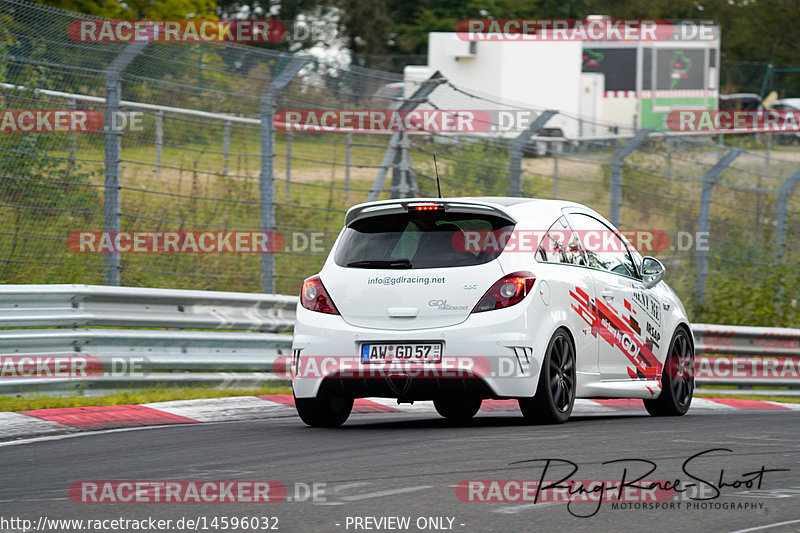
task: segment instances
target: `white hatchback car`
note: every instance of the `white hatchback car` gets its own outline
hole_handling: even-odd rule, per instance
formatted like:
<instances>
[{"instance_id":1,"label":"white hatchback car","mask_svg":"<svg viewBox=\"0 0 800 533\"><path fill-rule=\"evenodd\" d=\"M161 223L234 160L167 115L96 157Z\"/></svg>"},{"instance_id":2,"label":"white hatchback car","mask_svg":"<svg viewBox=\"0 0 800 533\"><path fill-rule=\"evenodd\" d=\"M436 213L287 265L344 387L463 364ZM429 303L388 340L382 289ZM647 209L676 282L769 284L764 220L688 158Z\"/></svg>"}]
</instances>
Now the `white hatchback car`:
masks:
<instances>
[{"instance_id":1,"label":"white hatchback car","mask_svg":"<svg viewBox=\"0 0 800 533\"><path fill-rule=\"evenodd\" d=\"M577 203L539 199L489 197L391 200L359 204L348 211L343 229L320 273L304 281L297 310L291 367L296 410L308 426L340 426L349 417L355 398L388 397L403 402L433 400L436 410L446 418L466 419L476 415L484 399L517 399L524 418L535 422L560 423L570 418L575 398L639 398L652 415L682 415L689 409L693 392L694 341L684 307L672 289L663 281L664 267L656 258L641 257L625 237L598 213Z\"/></svg>"}]
</instances>

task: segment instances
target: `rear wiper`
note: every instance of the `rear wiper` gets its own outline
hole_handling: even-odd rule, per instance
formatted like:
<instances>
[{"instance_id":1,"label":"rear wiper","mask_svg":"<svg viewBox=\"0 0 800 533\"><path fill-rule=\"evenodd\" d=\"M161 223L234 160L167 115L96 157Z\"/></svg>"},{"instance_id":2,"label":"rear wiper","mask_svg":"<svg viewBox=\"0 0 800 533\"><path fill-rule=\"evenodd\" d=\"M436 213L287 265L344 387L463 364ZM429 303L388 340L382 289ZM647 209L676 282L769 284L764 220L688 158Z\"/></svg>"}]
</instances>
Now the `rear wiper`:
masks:
<instances>
[{"instance_id":1,"label":"rear wiper","mask_svg":"<svg viewBox=\"0 0 800 533\"><path fill-rule=\"evenodd\" d=\"M369 268L373 267L378 268L396 268L401 269L408 268L412 268L412 262L408 259L398 259L394 260L363 260L347 263L346 267Z\"/></svg>"}]
</instances>

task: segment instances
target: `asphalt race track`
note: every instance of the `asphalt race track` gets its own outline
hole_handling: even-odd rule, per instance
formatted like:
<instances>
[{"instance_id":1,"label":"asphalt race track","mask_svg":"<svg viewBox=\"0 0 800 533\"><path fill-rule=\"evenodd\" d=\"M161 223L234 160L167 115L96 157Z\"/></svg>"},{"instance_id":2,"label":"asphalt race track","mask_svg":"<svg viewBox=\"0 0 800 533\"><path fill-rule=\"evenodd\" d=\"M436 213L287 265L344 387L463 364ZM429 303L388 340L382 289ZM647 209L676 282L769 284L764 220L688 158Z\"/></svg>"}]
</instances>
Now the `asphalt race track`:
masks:
<instances>
[{"instance_id":1,"label":"asphalt race track","mask_svg":"<svg viewBox=\"0 0 800 533\"><path fill-rule=\"evenodd\" d=\"M681 418L652 418L638 412L577 416L562 426L528 426L517 414L484 412L467 424L455 424L430 413L355 414L340 430L313 429L292 418L141 428L48 437L0 445L4 468L0 488L0 517L32 520L32 529L55 531L44 527L51 519L161 519L186 520L206 519L191 529L210 531L213 517L277 517L265 523L285 532L392 531L448 530L468 532L547 531L800 531L800 411L747 411L724 413L696 410ZM627 466L629 479L647 466L637 459L652 461L658 468L645 479L692 481L682 468L704 482L670 500L674 508L614 509L611 502L596 503L466 502L457 498L456 487L463 480L539 480L545 465L536 459L554 459L544 479L557 479L569 473L556 459L574 462L578 469L572 480L619 480ZM88 480L276 480L287 486L287 501L259 504L89 504L72 502L68 490L73 483ZM687 495L711 497L722 476L724 485L718 498L693 502ZM401 530L386 517L408 517L410 526ZM21 531L20 523L0 523L0 531ZM315 503L305 489L319 483ZM702 454L682 465L694 455L715 448L729 449ZM760 491L754 480L763 466ZM601 463L624 459L624 463Z\"/></svg>"}]
</instances>

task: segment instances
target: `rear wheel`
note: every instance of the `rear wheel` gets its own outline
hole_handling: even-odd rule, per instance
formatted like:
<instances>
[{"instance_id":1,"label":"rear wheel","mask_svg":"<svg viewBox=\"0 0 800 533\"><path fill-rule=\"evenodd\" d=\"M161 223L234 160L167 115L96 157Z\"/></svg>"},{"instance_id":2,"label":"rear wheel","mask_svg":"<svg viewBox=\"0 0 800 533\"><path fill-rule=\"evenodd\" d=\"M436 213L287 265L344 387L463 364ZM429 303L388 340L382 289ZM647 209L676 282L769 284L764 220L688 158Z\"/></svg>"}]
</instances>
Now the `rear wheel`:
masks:
<instances>
[{"instance_id":1,"label":"rear wheel","mask_svg":"<svg viewBox=\"0 0 800 533\"><path fill-rule=\"evenodd\" d=\"M478 397L456 397L452 398L434 399L434 405L438 413L444 418L458 420L467 420L476 415L482 405L482 399Z\"/></svg>"},{"instance_id":2,"label":"rear wheel","mask_svg":"<svg viewBox=\"0 0 800 533\"><path fill-rule=\"evenodd\" d=\"M549 424L566 422L570 417L574 404L576 389L576 376L575 353L572 343L565 329L558 329L552 338L548 346L542 366L536 394L531 398L522 398L518 400L522 414L528 420L535 423Z\"/></svg>"},{"instance_id":3,"label":"rear wheel","mask_svg":"<svg viewBox=\"0 0 800 533\"><path fill-rule=\"evenodd\" d=\"M313 398L295 398L295 405L298 413L302 421L306 424L313 427L339 427L347 420L352 410L354 399L350 397L336 396L331 397Z\"/></svg>"},{"instance_id":4,"label":"rear wheel","mask_svg":"<svg viewBox=\"0 0 800 533\"><path fill-rule=\"evenodd\" d=\"M694 352L688 334L683 328L679 328L675 333L671 343L667 358L662 371L662 391L658 398L649 400L643 400L645 408L652 416L680 416L685 414L689 409L693 395L694 385L693 367L694 363Z\"/></svg>"}]
</instances>

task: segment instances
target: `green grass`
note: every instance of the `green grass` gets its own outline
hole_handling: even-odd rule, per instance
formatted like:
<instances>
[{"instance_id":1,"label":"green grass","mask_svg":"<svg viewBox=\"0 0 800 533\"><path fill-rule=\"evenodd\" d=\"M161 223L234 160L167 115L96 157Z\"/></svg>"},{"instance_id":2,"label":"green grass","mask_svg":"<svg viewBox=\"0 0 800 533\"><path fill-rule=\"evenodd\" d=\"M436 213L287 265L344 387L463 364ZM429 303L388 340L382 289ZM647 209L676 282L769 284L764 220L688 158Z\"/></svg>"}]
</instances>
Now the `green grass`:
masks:
<instances>
[{"instance_id":1,"label":"green grass","mask_svg":"<svg viewBox=\"0 0 800 533\"><path fill-rule=\"evenodd\" d=\"M196 230L206 228L254 230L260 227L258 171L261 164L257 129L234 129L231 144L232 156L227 165L231 177L223 176L222 152L222 128L205 124L197 135L185 124L171 127L166 122L165 133L164 164L174 168L163 168L160 177L154 171L155 147L132 137L122 140L122 229L130 231ZM736 181L741 188L715 188L706 310L693 305L694 252L667 250L656 254L668 265L667 280L687 305L692 319L723 323L779 326L795 324L799 311L795 302L780 309L774 298L776 284L783 284L787 298L796 293L798 251L790 246L787 251L785 281L777 280L776 269L756 265L769 262L775 206L774 195L754 195L750 188L760 175L735 172L722 175L721 182ZM288 195L284 186L286 135L276 134L276 223L280 232L325 231L324 252L309 254L278 253L275 258L277 279L274 292L297 295L302 279L317 272L342 224L345 209L365 199L378 169L357 167L379 165L384 149L352 146L351 192L345 196L343 134L297 134L292 143L292 184ZM26 206L0 208L0 226L4 228L0 241L0 283L103 283L103 256L68 252L64 239L70 231L103 229L103 188L79 186L60 191L31 183L21 193L2 199L10 205ZM708 168L696 161L716 158L716 150L672 152L674 159L666 160L660 147L629 156L623 175L622 219L626 229L657 229L671 234L696 231L700 191L699 173ZM260 291L258 254L123 254L122 285L248 292ZM416 137L413 142L437 153L444 195L508 194L508 153L489 145L436 145ZM606 162L612 149L600 147L577 156L566 153L559 157L559 198L581 202L608 216L610 169ZM552 197L554 158L525 158L522 184L526 196ZM95 171L90 183L102 184L104 156L101 137L80 137L77 156L82 171ZM412 168L428 177L435 174L430 156L412 149ZM385 145L387 135L353 135L353 143ZM795 232L800 193L791 196L789 230ZM741 278L754 279L757 290L743 296L740 290ZM422 194L435 194L435 184L419 177ZM69 154L63 144L46 154L64 157ZM750 167L761 161L741 157L737 164ZM147 131L137 136L153 138ZM93 213L78 214L80 208Z\"/></svg>"},{"instance_id":2,"label":"green grass","mask_svg":"<svg viewBox=\"0 0 800 533\"><path fill-rule=\"evenodd\" d=\"M206 387L166 388L158 388L135 390L100 396L53 396L41 395L19 396L0 396L0 412L33 410L40 409L91 406L125 405L180 400L262 395L263 394L286 394L291 393L291 387L283 384L275 384L253 389L232 389L218 390Z\"/></svg>"}]
</instances>

